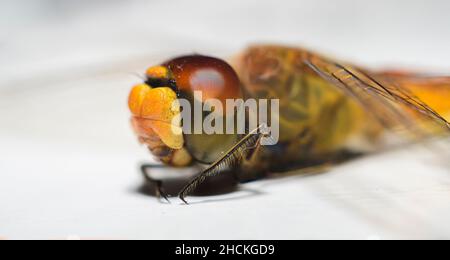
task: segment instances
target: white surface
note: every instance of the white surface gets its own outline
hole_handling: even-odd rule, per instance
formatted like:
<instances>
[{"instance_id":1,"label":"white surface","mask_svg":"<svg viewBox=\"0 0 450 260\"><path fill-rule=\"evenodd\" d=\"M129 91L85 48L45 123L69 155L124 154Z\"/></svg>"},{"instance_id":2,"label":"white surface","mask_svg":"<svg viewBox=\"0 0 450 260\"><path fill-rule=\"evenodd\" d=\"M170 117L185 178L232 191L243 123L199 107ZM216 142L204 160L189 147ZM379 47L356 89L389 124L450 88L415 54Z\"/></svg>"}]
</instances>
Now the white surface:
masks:
<instances>
[{"instance_id":1,"label":"white surface","mask_svg":"<svg viewBox=\"0 0 450 260\"><path fill-rule=\"evenodd\" d=\"M243 185L241 191L219 196L189 198L193 205L185 206L174 199L172 205L160 204L155 199L133 192L141 181L136 168L139 162L150 159L146 150L138 145L129 127L126 100L130 86L140 80L131 73L141 73L147 66L181 53L198 52L219 55L243 48L247 43L265 41L309 46L362 64L376 66L395 63L450 72L448 3L444 1L413 1L393 3L389 1L321 1L226 1L126 1L86 1L84 5L69 1L53 1L49 0L30 5L29 1L2 1L0 15L0 236L11 239L28 238L48 239L75 236L86 238L219 239L354 238L360 239L419 238L450 238L450 166L441 161L449 153L433 154L421 147L376 155L346 164L322 175L286 177L282 179L260 181Z\"/></svg>"}]
</instances>

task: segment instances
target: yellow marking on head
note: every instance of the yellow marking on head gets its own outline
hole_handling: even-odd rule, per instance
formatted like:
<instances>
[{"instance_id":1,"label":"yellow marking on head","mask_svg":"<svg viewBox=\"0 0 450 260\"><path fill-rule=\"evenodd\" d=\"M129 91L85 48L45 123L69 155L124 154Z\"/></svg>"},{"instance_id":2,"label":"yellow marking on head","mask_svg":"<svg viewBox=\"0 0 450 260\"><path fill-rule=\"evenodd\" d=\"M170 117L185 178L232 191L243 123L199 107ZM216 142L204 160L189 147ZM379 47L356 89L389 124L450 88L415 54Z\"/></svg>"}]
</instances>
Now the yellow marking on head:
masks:
<instances>
[{"instance_id":1,"label":"yellow marking on head","mask_svg":"<svg viewBox=\"0 0 450 260\"><path fill-rule=\"evenodd\" d=\"M181 121L174 120L174 118L179 118L180 112L180 108L176 94L173 90L167 87L151 88L148 85L142 84L134 87L130 93L129 102L129 108L133 115L142 119L142 123L151 128L156 135L161 139L164 144L173 149L179 149L183 147L184 141L181 125Z\"/></svg>"},{"instance_id":2,"label":"yellow marking on head","mask_svg":"<svg viewBox=\"0 0 450 260\"><path fill-rule=\"evenodd\" d=\"M129 96L128 103L129 108L133 115L138 116L140 117L142 104L147 94L151 89L148 85L144 84L138 84L133 87L131 91Z\"/></svg>"},{"instance_id":3,"label":"yellow marking on head","mask_svg":"<svg viewBox=\"0 0 450 260\"><path fill-rule=\"evenodd\" d=\"M146 74L149 78L157 78L166 79L170 77L170 74L169 69L163 66L155 66L153 67L149 67L151 68L147 69Z\"/></svg>"}]
</instances>

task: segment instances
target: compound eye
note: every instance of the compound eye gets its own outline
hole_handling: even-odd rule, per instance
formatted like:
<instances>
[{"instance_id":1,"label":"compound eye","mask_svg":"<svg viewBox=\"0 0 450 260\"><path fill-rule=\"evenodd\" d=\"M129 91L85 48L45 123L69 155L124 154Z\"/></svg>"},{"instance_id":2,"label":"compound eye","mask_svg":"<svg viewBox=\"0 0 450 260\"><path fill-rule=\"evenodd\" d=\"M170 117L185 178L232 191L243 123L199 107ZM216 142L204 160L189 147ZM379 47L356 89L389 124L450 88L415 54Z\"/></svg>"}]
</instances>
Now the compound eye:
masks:
<instances>
[{"instance_id":1,"label":"compound eye","mask_svg":"<svg viewBox=\"0 0 450 260\"><path fill-rule=\"evenodd\" d=\"M242 97L239 78L234 70L229 64L222 60L211 57L195 55L176 58L167 62L165 65L168 67L172 74L180 91L184 91L191 94L195 91L201 91L203 100L202 101L213 98L221 100L225 105L225 99L236 99Z\"/></svg>"}]
</instances>

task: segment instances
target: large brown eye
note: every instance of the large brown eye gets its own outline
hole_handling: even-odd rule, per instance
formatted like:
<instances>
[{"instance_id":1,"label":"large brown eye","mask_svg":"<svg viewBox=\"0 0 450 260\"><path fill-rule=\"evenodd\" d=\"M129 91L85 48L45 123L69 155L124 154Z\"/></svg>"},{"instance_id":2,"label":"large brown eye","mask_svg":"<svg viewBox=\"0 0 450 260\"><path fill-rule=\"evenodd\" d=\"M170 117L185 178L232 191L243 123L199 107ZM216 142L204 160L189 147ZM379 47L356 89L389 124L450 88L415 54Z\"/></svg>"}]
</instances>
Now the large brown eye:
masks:
<instances>
[{"instance_id":1,"label":"large brown eye","mask_svg":"<svg viewBox=\"0 0 450 260\"><path fill-rule=\"evenodd\" d=\"M176 58L167 62L165 65L169 68L173 75L179 90L189 92L202 91L203 100L213 98L220 99L223 103L227 99L232 99L241 98L242 94L241 94L239 78L233 68L224 61L216 58L197 55L193 55Z\"/></svg>"},{"instance_id":2,"label":"large brown eye","mask_svg":"<svg viewBox=\"0 0 450 260\"><path fill-rule=\"evenodd\" d=\"M176 81L176 85L181 94L187 94L187 98L193 102L204 102L208 99L212 98L221 100L223 108L226 108L226 99L238 99L242 97L239 78L233 68L224 61L219 59L205 56L194 55L176 58L167 62L162 65L167 67L172 75L172 78ZM212 135L204 134L185 134L184 137L186 147L190 154L195 160L206 163L212 163L225 151L231 148L239 139L238 134L216 134ZM202 91L202 100L191 100L194 91ZM221 112L227 113L228 108ZM221 110L213 110L218 112Z\"/></svg>"}]
</instances>

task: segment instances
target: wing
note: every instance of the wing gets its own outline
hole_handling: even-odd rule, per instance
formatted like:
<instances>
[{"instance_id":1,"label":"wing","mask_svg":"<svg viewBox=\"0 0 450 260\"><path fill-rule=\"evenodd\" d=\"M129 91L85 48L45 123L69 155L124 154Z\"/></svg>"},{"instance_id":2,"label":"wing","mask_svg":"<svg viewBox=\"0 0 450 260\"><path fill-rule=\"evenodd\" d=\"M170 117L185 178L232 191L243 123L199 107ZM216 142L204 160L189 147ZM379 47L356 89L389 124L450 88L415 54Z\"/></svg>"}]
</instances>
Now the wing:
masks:
<instances>
[{"instance_id":1,"label":"wing","mask_svg":"<svg viewBox=\"0 0 450 260\"><path fill-rule=\"evenodd\" d=\"M324 79L358 101L369 113L373 115L386 127L390 129L397 129L401 128L412 135L416 140L436 133L436 128L440 132L450 133L450 123L441 115L407 89L400 86L389 80L389 77L383 77L352 66L343 65L329 59L310 53L305 53L303 59L304 63Z\"/></svg>"}]
</instances>

